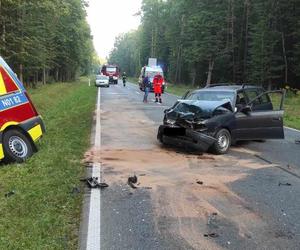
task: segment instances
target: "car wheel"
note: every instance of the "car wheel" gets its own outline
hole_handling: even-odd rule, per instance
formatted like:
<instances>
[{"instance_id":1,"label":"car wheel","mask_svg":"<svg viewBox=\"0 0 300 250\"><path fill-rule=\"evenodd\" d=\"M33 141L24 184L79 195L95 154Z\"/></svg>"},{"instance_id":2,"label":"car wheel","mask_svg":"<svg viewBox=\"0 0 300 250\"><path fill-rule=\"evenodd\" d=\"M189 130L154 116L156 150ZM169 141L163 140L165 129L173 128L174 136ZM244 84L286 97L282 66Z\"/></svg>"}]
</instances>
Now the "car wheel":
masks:
<instances>
[{"instance_id":1,"label":"car wheel","mask_svg":"<svg viewBox=\"0 0 300 250\"><path fill-rule=\"evenodd\" d=\"M3 147L5 156L4 161L7 162L23 162L28 158L33 155L34 150L33 146L31 142L23 133L18 130L12 129L4 133L3 138Z\"/></svg>"},{"instance_id":2,"label":"car wheel","mask_svg":"<svg viewBox=\"0 0 300 250\"><path fill-rule=\"evenodd\" d=\"M216 134L215 138L218 140L213 144L212 149L213 153L218 154L223 154L227 153L231 144L231 136L230 132L226 129L220 129Z\"/></svg>"}]
</instances>

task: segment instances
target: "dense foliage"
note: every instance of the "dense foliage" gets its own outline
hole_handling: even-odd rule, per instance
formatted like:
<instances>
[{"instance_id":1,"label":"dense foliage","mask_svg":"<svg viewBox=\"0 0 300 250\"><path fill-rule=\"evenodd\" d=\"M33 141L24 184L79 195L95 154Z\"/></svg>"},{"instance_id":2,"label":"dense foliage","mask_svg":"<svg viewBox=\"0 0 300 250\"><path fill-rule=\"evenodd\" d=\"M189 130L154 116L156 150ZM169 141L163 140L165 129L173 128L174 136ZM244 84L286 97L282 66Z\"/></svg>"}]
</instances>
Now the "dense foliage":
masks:
<instances>
[{"instance_id":1,"label":"dense foliage","mask_svg":"<svg viewBox=\"0 0 300 250\"><path fill-rule=\"evenodd\" d=\"M121 68L131 74L137 75L140 69L147 61L147 57L157 57L165 67L169 80L176 83L191 83L198 86L215 82L248 82L265 85L269 87L279 87L287 85L300 88L300 0L189 0L143 0L141 12L141 24L138 30L120 35L116 40L114 48L109 56L111 62L120 64Z\"/></svg>"},{"instance_id":2,"label":"dense foliage","mask_svg":"<svg viewBox=\"0 0 300 250\"><path fill-rule=\"evenodd\" d=\"M82 0L25 0L0 0L0 55L5 58L22 80L26 83L35 83L39 81L45 82L54 80L59 81L66 81L73 80L78 73L85 74L90 71L94 50L89 26L86 21L86 3Z\"/></svg>"}]
</instances>

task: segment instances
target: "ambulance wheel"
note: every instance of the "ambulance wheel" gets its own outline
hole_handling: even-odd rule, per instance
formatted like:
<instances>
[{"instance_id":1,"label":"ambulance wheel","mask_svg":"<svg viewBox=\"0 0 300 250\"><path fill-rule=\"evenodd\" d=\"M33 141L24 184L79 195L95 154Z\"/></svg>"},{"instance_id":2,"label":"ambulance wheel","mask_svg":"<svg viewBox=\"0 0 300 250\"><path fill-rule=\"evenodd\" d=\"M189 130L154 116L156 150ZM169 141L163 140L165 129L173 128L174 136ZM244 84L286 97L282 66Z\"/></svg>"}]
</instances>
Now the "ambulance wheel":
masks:
<instances>
[{"instance_id":1,"label":"ambulance wheel","mask_svg":"<svg viewBox=\"0 0 300 250\"><path fill-rule=\"evenodd\" d=\"M31 142L22 132L18 130L12 129L4 133L3 138L3 147L5 156L4 161L7 162L19 162L19 163L23 162L28 158L33 155L34 150L33 146Z\"/></svg>"}]
</instances>

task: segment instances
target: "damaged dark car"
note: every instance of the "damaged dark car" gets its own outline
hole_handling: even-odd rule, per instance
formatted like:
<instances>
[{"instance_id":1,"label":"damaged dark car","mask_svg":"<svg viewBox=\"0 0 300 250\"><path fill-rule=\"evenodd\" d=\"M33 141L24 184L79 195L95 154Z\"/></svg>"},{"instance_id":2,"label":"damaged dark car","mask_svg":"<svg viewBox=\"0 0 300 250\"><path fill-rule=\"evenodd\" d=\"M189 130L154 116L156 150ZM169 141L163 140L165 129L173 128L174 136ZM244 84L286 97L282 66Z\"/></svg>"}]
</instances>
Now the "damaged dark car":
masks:
<instances>
[{"instance_id":1,"label":"damaged dark car","mask_svg":"<svg viewBox=\"0 0 300 250\"><path fill-rule=\"evenodd\" d=\"M216 84L206 88L188 92L170 108L166 110L163 123L159 128L157 137L160 143L192 148L204 152L209 150L216 154L223 154L227 153L231 145L238 141L251 140L284 139L283 116L284 112L283 107L285 92L280 90L276 91L266 91L261 87L249 85L238 85ZM276 98L276 102L279 102L279 107L275 108L269 94L280 94L281 99Z\"/></svg>"}]
</instances>

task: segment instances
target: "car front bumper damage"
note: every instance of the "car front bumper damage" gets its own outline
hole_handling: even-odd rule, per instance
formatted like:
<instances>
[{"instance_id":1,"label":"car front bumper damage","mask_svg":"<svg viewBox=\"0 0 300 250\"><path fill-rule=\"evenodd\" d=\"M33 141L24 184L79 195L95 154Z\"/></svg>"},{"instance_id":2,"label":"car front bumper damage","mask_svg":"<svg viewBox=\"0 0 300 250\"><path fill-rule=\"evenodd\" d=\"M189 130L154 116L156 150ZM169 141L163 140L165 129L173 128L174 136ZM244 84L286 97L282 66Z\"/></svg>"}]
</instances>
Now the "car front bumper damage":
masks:
<instances>
[{"instance_id":1,"label":"car front bumper damage","mask_svg":"<svg viewBox=\"0 0 300 250\"><path fill-rule=\"evenodd\" d=\"M158 130L158 134L157 136L158 140L165 144L177 146L197 150L202 152L206 152L216 141L214 137L207 135L201 132L195 131L191 129L174 126L165 125L161 125Z\"/></svg>"}]
</instances>

